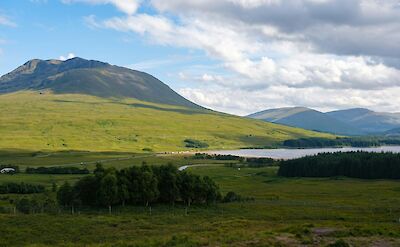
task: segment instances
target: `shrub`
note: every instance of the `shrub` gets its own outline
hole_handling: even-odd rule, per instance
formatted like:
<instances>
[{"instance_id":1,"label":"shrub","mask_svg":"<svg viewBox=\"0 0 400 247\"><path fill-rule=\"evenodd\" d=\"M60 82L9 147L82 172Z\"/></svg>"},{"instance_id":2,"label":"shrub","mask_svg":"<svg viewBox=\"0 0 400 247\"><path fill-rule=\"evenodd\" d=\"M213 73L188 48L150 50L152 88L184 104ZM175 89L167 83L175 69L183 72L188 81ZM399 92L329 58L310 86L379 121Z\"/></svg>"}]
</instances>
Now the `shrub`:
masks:
<instances>
[{"instance_id":1,"label":"shrub","mask_svg":"<svg viewBox=\"0 0 400 247\"><path fill-rule=\"evenodd\" d=\"M222 200L222 202L226 203L235 202L252 201L254 201L254 198L248 197L243 197L240 195L234 192L231 191L227 193Z\"/></svg>"},{"instance_id":2,"label":"shrub","mask_svg":"<svg viewBox=\"0 0 400 247\"><path fill-rule=\"evenodd\" d=\"M206 148L210 146L207 143L199 141L200 140L189 139L185 139L184 142L185 142L185 146L188 148Z\"/></svg>"}]
</instances>

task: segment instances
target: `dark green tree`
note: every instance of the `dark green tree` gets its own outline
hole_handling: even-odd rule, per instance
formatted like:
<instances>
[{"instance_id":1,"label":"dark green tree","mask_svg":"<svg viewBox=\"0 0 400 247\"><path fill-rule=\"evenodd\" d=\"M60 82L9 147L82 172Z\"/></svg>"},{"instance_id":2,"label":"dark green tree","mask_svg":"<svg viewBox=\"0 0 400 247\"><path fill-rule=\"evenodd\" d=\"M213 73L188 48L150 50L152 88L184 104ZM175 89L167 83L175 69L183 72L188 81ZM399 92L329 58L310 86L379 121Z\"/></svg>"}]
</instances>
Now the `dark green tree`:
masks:
<instances>
[{"instance_id":1,"label":"dark green tree","mask_svg":"<svg viewBox=\"0 0 400 247\"><path fill-rule=\"evenodd\" d=\"M169 203L174 204L174 203L179 197L179 190L177 182L178 172L177 168L171 164L167 165L153 168L158 180L158 189L160 193L159 197L159 201L165 203Z\"/></svg>"},{"instance_id":2,"label":"dark green tree","mask_svg":"<svg viewBox=\"0 0 400 247\"><path fill-rule=\"evenodd\" d=\"M181 198L187 205L189 208L195 196L195 192L196 180L194 176L184 171L179 174L178 179L178 186Z\"/></svg>"},{"instance_id":3,"label":"dark green tree","mask_svg":"<svg viewBox=\"0 0 400 247\"><path fill-rule=\"evenodd\" d=\"M158 183L157 179L152 170L149 166L143 165L140 170L141 170L141 175L139 178L139 188L141 192L141 198L143 203L147 206L152 202L156 201L159 195L158 187Z\"/></svg>"},{"instance_id":4,"label":"dark green tree","mask_svg":"<svg viewBox=\"0 0 400 247\"><path fill-rule=\"evenodd\" d=\"M102 178L100 182L100 187L98 193L98 198L100 203L105 206L108 206L109 210L110 215L111 214L112 206L113 205L118 201L118 188L117 179L114 173L109 173Z\"/></svg>"},{"instance_id":5,"label":"dark green tree","mask_svg":"<svg viewBox=\"0 0 400 247\"><path fill-rule=\"evenodd\" d=\"M65 207L70 206L71 208L71 213L74 214L75 195L74 194L73 189L69 183L67 182L65 182L59 189L57 193L57 200L59 204L65 206Z\"/></svg>"}]
</instances>

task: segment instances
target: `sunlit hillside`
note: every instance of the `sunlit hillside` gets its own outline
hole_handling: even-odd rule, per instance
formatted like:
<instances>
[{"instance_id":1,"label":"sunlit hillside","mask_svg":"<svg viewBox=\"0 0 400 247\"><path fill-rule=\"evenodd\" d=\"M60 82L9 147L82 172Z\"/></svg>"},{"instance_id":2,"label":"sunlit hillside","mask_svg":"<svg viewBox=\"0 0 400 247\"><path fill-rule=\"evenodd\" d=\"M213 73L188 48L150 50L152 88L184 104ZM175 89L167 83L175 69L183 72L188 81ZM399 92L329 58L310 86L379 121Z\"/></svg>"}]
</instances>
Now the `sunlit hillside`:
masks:
<instances>
[{"instance_id":1,"label":"sunlit hillside","mask_svg":"<svg viewBox=\"0 0 400 247\"><path fill-rule=\"evenodd\" d=\"M302 137L332 137L334 136L249 119L197 109L151 103L130 99L111 99L85 95L69 94L54 94L47 92L23 92L0 95L0 149L54 150L129 151L142 152L143 150L162 151L191 150L185 147L184 140L188 138L197 140L207 143L210 149L222 149L248 147L274 146L287 139Z\"/></svg>"}]
</instances>

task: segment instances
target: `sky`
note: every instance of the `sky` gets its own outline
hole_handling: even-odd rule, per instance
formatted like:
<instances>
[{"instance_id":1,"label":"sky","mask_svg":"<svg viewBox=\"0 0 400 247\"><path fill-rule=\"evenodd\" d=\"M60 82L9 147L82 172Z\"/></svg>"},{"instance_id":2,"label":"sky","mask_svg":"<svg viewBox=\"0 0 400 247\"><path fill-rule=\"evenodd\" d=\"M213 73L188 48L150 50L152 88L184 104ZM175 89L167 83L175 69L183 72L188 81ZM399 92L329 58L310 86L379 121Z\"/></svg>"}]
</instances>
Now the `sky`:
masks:
<instances>
[{"instance_id":1,"label":"sky","mask_svg":"<svg viewBox=\"0 0 400 247\"><path fill-rule=\"evenodd\" d=\"M147 72L157 77L183 96L201 105L216 110L240 115L244 115L265 109L292 106L303 106L325 111L358 107L363 107L378 111L400 112L400 0L0 0L0 75L7 73L31 59L66 59L77 56L87 59L92 59Z\"/></svg>"}]
</instances>

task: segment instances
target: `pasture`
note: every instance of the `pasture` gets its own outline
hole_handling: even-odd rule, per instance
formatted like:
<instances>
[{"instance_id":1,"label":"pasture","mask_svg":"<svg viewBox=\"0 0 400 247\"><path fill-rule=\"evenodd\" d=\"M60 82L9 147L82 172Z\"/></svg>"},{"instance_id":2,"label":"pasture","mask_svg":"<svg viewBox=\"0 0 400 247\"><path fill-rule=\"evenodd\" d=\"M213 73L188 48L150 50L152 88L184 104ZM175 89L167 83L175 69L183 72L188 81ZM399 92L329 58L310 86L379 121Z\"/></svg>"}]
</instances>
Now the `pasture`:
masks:
<instances>
[{"instance_id":1,"label":"pasture","mask_svg":"<svg viewBox=\"0 0 400 247\"><path fill-rule=\"evenodd\" d=\"M165 156L149 154L105 153L92 153L80 154L64 152L33 157L28 154L11 155L7 152L3 152L0 157L0 163L19 164L22 168L28 166L50 166L58 164L80 163L83 157L85 162L119 158L131 156L129 160L112 160L102 164L118 168L145 163L152 165L172 163L178 166L198 164L187 169L194 174L211 176L223 192L235 191L243 196L254 198L254 201L225 203L209 206L192 206L186 215L184 205L154 205L151 212L145 207L121 207L114 209L113 214L108 216L107 209L77 209L77 214L71 215L67 209L51 214L14 214L8 201L16 195L0 195L1 204L4 210L0 217L0 229L2 229L2 240L0 246L301 246L327 246L341 240L356 246L400 246L400 182L396 180L368 180L344 178L282 178L277 176L277 167L248 168L243 166L240 170L224 165L233 161L195 160L188 156ZM0 181L19 182L23 181L45 185L50 190L53 182L59 184L65 181L74 182L81 175L57 175L23 174L1 175ZM88 168L92 170L94 166L89 163Z\"/></svg>"}]
</instances>

